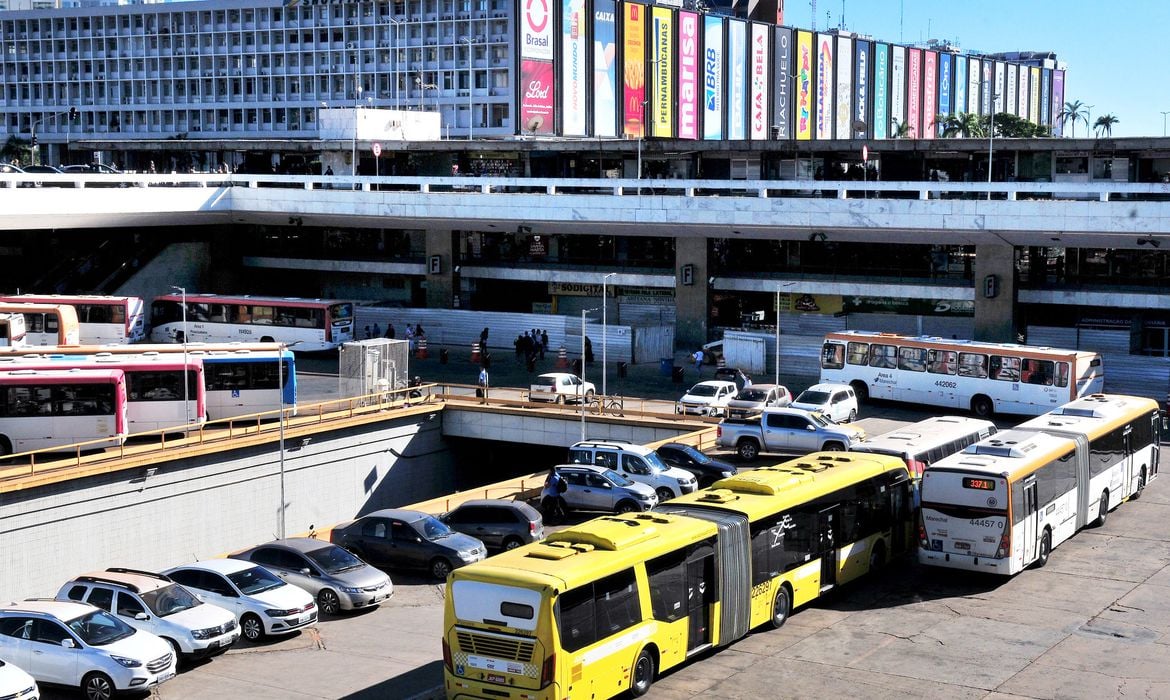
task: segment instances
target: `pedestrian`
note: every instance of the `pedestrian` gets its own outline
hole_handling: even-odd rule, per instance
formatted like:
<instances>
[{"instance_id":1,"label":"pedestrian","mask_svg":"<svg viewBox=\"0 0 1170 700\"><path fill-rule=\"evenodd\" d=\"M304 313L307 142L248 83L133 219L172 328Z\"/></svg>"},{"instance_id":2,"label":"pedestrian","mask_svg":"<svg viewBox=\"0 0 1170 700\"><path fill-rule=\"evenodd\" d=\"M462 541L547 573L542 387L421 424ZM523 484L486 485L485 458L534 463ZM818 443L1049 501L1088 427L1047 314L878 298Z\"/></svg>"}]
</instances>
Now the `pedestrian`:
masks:
<instances>
[{"instance_id":1,"label":"pedestrian","mask_svg":"<svg viewBox=\"0 0 1170 700\"><path fill-rule=\"evenodd\" d=\"M381 338L382 334L380 326L377 322L375 322L372 329L372 338Z\"/></svg>"},{"instance_id":2,"label":"pedestrian","mask_svg":"<svg viewBox=\"0 0 1170 700\"><path fill-rule=\"evenodd\" d=\"M743 381L743 388L747 388L752 386L752 381L750 376L745 374Z\"/></svg>"},{"instance_id":3,"label":"pedestrian","mask_svg":"<svg viewBox=\"0 0 1170 700\"><path fill-rule=\"evenodd\" d=\"M544 349L548 349L549 345L549 338L546 330L541 330L541 344Z\"/></svg>"},{"instance_id":4,"label":"pedestrian","mask_svg":"<svg viewBox=\"0 0 1170 700\"><path fill-rule=\"evenodd\" d=\"M534 336L534 340L537 352L540 360L544 360L544 355L545 347L543 339L545 337L537 331Z\"/></svg>"},{"instance_id":5,"label":"pedestrian","mask_svg":"<svg viewBox=\"0 0 1170 700\"><path fill-rule=\"evenodd\" d=\"M476 397L486 399L487 397L489 381L489 375L486 367L481 367L477 380Z\"/></svg>"},{"instance_id":6,"label":"pedestrian","mask_svg":"<svg viewBox=\"0 0 1170 700\"><path fill-rule=\"evenodd\" d=\"M696 350L692 357L694 361L697 374L701 375L701 371L704 358L704 353L701 347L700 349Z\"/></svg>"},{"instance_id":7,"label":"pedestrian","mask_svg":"<svg viewBox=\"0 0 1170 700\"><path fill-rule=\"evenodd\" d=\"M387 328L385 337L389 339L395 339L396 335L396 331L394 325L391 323L389 323Z\"/></svg>"},{"instance_id":8,"label":"pedestrian","mask_svg":"<svg viewBox=\"0 0 1170 700\"><path fill-rule=\"evenodd\" d=\"M369 339L371 336L371 329L369 325L364 326L364 339Z\"/></svg>"},{"instance_id":9,"label":"pedestrian","mask_svg":"<svg viewBox=\"0 0 1170 700\"><path fill-rule=\"evenodd\" d=\"M481 352L486 351L488 337L489 335L489 331L488 327L484 327L480 334L480 346Z\"/></svg>"},{"instance_id":10,"label":"pedestrian","mask_svg":"<svg viewBox=\"0 0 1170 700\"><path fill-rule=\"evenodd\" d=\"M422 339L421 338L425 337L425 334L421 324L416 324L415 333L416 338Z\"/></svg>"},{"instance_id":11,"label":"pedestrian","mask_svg":"<svg viewBox=\"0 0 1170 700\"><path fill-rule=\"evenodd\" d=\"M331 166L331 165L326 167L325 176L334 176L334 172Z\"/></svg>"},{"instance_id":12,"label":"pedestrian","mask_svg":"<svg viewBox=\"0 0 1170 700\"><path fill-rule=\"evenodd\" d=\"M406 326L405 338L408 343L409 352L413 354L415 349L414 332L412 326L408 323Z\"/></svg>"},{"instance_id":13,"label":"pedestrian","mask_svg":"<svg viewBox=\"0 0 1170 700\"><path fill-rule=\"evenodd\" d=\"M567 490L567 481L553 468L542 491L541 502L541 510L547 520L551 522L558 522L566 516L566 509L563 495Z\"/></svg>"},{"instance_id":14,"label":"pedestrian","mask_svg":"<svg viewBox=\"0 0 1170 700\"><path fill-rule=\"evenodd\" d=\"M592 345L590 338L587 335L584 339L584 343L585 355L584 361L586 364L593 363L594 357Z\"/></svg>"}]
</instances>

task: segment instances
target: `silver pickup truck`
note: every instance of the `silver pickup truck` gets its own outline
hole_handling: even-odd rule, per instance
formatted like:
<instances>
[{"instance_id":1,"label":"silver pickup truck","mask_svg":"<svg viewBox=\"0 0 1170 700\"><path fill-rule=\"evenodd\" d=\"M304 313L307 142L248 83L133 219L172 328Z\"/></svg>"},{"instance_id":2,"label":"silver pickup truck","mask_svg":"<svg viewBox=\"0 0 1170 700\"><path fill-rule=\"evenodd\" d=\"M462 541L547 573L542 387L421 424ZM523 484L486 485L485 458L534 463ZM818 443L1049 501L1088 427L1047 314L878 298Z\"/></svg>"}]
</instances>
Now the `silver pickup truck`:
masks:
<instances>
[{"instance_id":1,"label":"silver pickup truck","mask_svg":"<svg viewBox=\"0 0 1170 700\"><path fill-rule=\"evenodd\" d=\"M760 453L805 454L816 451L848 450L865 438L864 430L857 427L838 424L819 413L794 408L778 407L765 409L761 415L747 418L725 419L719 423L717 444L722 447L735 449L739 457L745 460L755 459Z\"/></svg>"}]
</instances>

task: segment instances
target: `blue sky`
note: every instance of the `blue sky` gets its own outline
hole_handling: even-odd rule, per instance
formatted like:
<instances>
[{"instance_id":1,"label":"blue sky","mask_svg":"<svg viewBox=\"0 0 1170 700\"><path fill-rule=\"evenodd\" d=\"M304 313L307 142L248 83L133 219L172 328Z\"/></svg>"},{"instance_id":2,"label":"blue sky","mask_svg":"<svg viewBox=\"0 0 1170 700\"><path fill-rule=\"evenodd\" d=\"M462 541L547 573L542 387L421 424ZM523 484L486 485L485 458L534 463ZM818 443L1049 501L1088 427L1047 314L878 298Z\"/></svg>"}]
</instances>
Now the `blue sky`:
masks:
<instances>
[{"instance_id":1,"label":"blue sky","mask_svg":"<svg viewBox=\"0 0 1170 700\"><path fill-rule=\"evenodd\" d=\"M844 0L844 28L882 40L910 43L924 42L930 38L954 41L964 51L996 52L1021 50L1053 51L1067 66L1065 102L1077 100L1091 106L1091 120L1109 112L1121 120L1113 127L1113 136L1163 136L1164 118L1161 111L1170 111L1170 82L1161 78L1165 70L1165 31L1170 25L1170 3L1165 0L1065 0L1045 2L1034 0L979 0L966 2L914 0ZM811 29L811 10L809 0L785 0L785 25ZM839 26L842 10L842 0L817 0L817 29ZM1084 135L1083 125L1077 125L1077 136Z\"/></svg>"}]
</instances>

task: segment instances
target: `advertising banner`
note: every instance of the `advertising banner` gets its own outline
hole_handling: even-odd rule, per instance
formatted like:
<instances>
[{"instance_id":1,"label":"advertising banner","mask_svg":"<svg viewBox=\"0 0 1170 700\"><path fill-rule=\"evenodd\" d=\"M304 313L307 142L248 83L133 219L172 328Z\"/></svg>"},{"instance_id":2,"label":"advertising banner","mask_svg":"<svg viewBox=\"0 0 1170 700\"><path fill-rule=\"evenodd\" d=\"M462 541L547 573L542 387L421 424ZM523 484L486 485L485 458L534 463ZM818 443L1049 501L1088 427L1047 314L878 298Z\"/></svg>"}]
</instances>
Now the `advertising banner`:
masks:
<instances>
[{"instance_id":1,"label":"advertising banner","mask_svg":"<svg viewBox=\"0 0 1170 700\"><path fill-rule=\"evenodd\" d=\"M960 56L954 56L953 84L953 111L956 113L967 112L968 79L967 74L968 63L966 57Z\"/></svg>"},{"instance_id":2,"label":"advertising banner","mask_svg":"<svg viewBox=\"0 0 1170 700\"><path fill-rule=\"evenodd\" d=\"M836 90L836 108L835 131L837 138L850 139L854 137L854 131L852 127L852 99L853 95L852 86L852 79L854 70L852 52L852 39L848 37L837 37L836 58L837 69Z\"/></svg>"},{"instance_id":3,"label":"advertising banner","mask_svg":"<svg viewBox=\"0 0 1170 700\"><path fill-rule=\"evenodd\" d=\"M707 140L719 140L723 138L724 120L724 69L725 59L723 39L723 21L721 17L705 16L703 21L704 33L703 116L702 122L703 138Z\"/></svg>"},{"instance_id":4,"label":"advertising banner","mask_svg":"<svg viewBox=\"0 0 1170 700\"><path fill-rule=\"evenodd\" d=\"M646 88L645 84L646 50L645 43L646 21L646 6L632 3L624 3L622 7L623 67L623 134L632 137L644 136Z\"/></svg>"},{"instance_id":5,"label":"advertising banner","mask_svg":"<svg viewBox=\"0 0 1170 700\"><path fill-rule=\"evenodd\" d=\"M1004 109L1006 112L1017 116L1020 114L1018 96L1018 89L1019 67L1015 64L1008 64L1006 70L1006 80L1005 93L1006 103Z\"/></svg>"},{"instance_id":6,"label":"advertising banner","mask_svg":"<svg viewBox=\"0 0 1170 700\"><path fill-rule=\"evenodd\" d=\"M1051 102L1051 96L1050 91L1052 70L1048 69L1042 69L1040 81L1040 109L1038 114L1039 120L1039 124L1043 126L1050 126Z\"/></svg>"},{"instance_id":7,"label":"advertising banner","mask_svg":"<svg viewBox=\"0 0 1170 700\"><path fill-rule=\"evenodd\" d=\"M825 140L833 138L833 125L835 113L833 106L835 92L833 78L833 50L834 36L825 34L816 34L816 41L817 50L816 57L816 86L815 107L816 139Z\"/></svg>"},{"instance_id":8,"label":"advertising banner","mask_svg":"<svg viewBox=\"0 0 1170 700\"><path fill-rule=\"evenodd\" d=\"M1029 106L1029 119L1033 122L1039 124L1040 94L1040 67L1028 67L1030 95Z\"/></svg>"},{"instance_id":9,"label":"advertising banner","mask_svg":"<svg viewBox=\"0 0 1170 700\"><path fill-rule=\"evenodd\" d=\"M678 17L679 27L678 104L678 127L677 136L681 139L698 139L699 69L699 15L689 12L680 12Z\"/></svg>"},{"instance_id":10,"label":"advertising banner","mask_svg":"<svg viewBox=\"0 0 1170 700\"><path fill-rule=\"evenodd\" d=\"M791 117L794 67L793 30L782 27L776 27L774 34L773 87L773 114L772 121L776 129L776 138L789 141L794 136Z\"/></svg>"},{"instance_id":11,"label":"advertising banner","mask_svg":"<svg viewBox=\"0 0 1170 700\"><path fill-rule=\"evenodd\" d=\"M1029 108L1029 87L1030 77L1027 67L1020 67L1019 72L1018 83L1013 87L1017 92L1017 116L1026 119L1030 119Z\"/></svg>"},{"instance_id":12,"label":"advertising banner","mask_svg":"<svg viewBox=\"0 0 1170 700\"><path fill-rule=\"evenodd\" d=\"M728 59L729 75L727 99L728 124L727 135L728 140L746 140L747 60L747 26L745 22L736 20L728 20Z\"/></svg>"},{"instance_id":13,"label":"advertising banner","mask_svg":"<svg viewBox=\"0 0 1170 700\"><path fill-rule=\"evenodd\" d=\"M874 47L873 63L874 69L873 92L874 96L873 109L873 136L877 139L888 139L890 122L889 99L889 46L878 42Z\"/></svg>"},{"instance_id":14,"label":"advertising banner","mask_svg":"<svg viewBox=\"0 0 1170 700\"><path fill-rule=\"evenodd\" d=\"M797 75L795 88L796 98L795 112L796 136L797 140L811 140L813 131L813 117L812 113L814 97L813 56L813 37L810 32L797 31Z\"/></svg>"},{"instance_id":15,"label":"advertising banner","mask_svg":"<svg viewBox=\"0 0 1170 700\"><path fill-rule=\"evenodd\" d=\"M594 98L593 114L594 118L594 135L602 137L613 137L617 135L616 46L615 0L594 0L594 80L593 84Z\"/></svg>"},{"instance_id":16,"label":"advertising banner","mask_svg":"<svg viewBox=\"0 0 1170 700\"><path fill-rule=\"evenodd\" d=\"M980 88L982 83L982 63L980 59L970 58L968 62L969 63L968 76L968 111L973 114L983 114L982 107L981 92Z\"/></svg>"},{"instance_id":17,"label":"advertising banner","mask_svg":"<svg viewBox=\"0 0 1170 700\"><path fill-rule=\"evenodd\" d=\"M563 135L580 136L586 135L586 88L586 64L587 50L586 43L585 0L563 0L562 5L562 101L562 131Z\"/></svg>"},{"instance_id":18,"label":"advertising banner","mask_svg":"<svg viewBox=\"0 0 1170 700\"><path fill-rule=\"evenodd\" d=\"M554 57L552 40L553 26L552 0L528 0L522 5L521 20L521 38L520 55L521 59L532 59L552 61Z\"/></svg>"},{"instance_id":19,"label":"advertising banner","mask_svg":"<svg viewBox=\"0 0 1170 700\"><path fill-rule=\"evenodd\" d=\"M937 128L938 102L938 53L933 51L923 51L923 100L922 113L923 125L921 137L925 139L934 139Z\"/></svg>"},{"instance_id":20,"label":"advertising banner","mask_svg":"<svg viewBox=\"0 0 1170 700\"><path fill-rule=\"evenodd\" d=\"M520 128L524 134L554 134L555 99L553 62L524 59L521 63L522 87L520 109Z\"/></svg>"},{"instance_id":21,"label":"advertising banner","mask_svg":"<svg viewBox=\"0 0 1170 700\"><path fill-rule=\"evenodd\" d=\"M992 114L992 104L991 100L993 84L993 69L992 62L988 60L983 60L981 66L982 70L981 87L981 114L986 116Z\"/></svg>"},{"instance_id":22,"label":"advertising banner","mask_svg":"<svg viewBox=\"0 0 1170 700\"><path fill-rule=\"evenodd\" d=\"M907 122L911 128L908 135L912 138L921 138L922 130L921 98L922 92L922 53L920 49L910 48L907 52L907 93L906 104Z\"/></svg>"},{"instance_id":23,"label":"advertising banner","mask_svg":"<svg viewBox=\"0 0 1170 700\"><path fill-rule=\"evenodd\" d=\"M673 136L673 124L674 120L673 99L674 71L673 12L669 7L652 7L651 21L652 61L650 66L649 83L653 86L650 98L651 114L651 132L653 137L668 138Z\"/></svg>"},{"instance_id":24,"label":"advertising banner","mask_svg":"<svg viewBox=\"0 0 1170 700\"><path fill-rule=\"evenodd\" d=\"M755 140L768 140L770 128L769 92L771 77L769 73L769 66L771 25L754 23L751 26L751 69L750 92L751 97L749 122L750 126L750 139Z\"/></svg>"},{"instance_id":25,"label":"advertising banner","mask_svg":"<svg viewBox=\"0 0 1170 700\"><path fill-rule=\"evenodd\" d=\"M853 121L864 124L864 135L872 138L873 128L869 105L871 88L869 75L871 55L871 46L870 42L858 40L855 44L855 59L853 109Z\"/></svg>"},{"instance_id":26,"label":"advertising banner","mask_svg":"<svg viewBox=\"0 0 1170 700\"><path fill-rule=\"evenodd\" d=\"M938 83L938 114L948 116L955 111L952 104L952 55L948 53L940 53L938 67L939 78ZM944 127L939 123L936 127L936 133L941 136Z\"/></svg>"},{"instance_id":27,"label":"advertising banner","mask_svg":"<svg viewBox=\"0 0 1170 700\"><path fill-rule=\"evenodd\" d=\"M1060 115L1064 108L1064 95L1065 71L1061 70L1054 70L1052 80L1052 106L1051 117L1052 132L1053 136L1063 136L1063 122L1060 117Z\"/></svg>"},{"instance_id":28,"label":"advertising banner","mask_svg":"<svg viewBox=\"0 0 1170 700\"><path fill-rule=\"evenodd\" d=\"M890 111L889 120L892 130L902 126L906 121L905 105L906 93L906 48L901 46L892 46L890 94ZM892 131L892 135L896 136L896 132Z\"/></svg>"},{"instance_id":29,"label":"advertising banner","mask_svg":"<svg viewBox=\"0 0 1170 700\"><path fill-rule=\"evenodd\" d=\"M1004 111L1006 102L1005 87L1006 75L1006 65L1002 62L996 62L994 75L995 85L993 95L993 108L996 114Z\"/></svg>"}]
</instances>

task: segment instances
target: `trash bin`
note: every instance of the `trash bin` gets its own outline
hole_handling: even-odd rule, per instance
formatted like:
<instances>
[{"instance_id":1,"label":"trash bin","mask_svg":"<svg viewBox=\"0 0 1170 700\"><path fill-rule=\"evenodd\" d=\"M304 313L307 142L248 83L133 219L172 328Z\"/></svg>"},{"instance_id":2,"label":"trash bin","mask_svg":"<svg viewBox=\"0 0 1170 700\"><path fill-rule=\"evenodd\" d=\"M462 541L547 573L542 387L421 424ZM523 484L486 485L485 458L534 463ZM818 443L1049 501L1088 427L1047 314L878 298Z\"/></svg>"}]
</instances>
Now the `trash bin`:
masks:
<instances>
[{"instance_id":1,"label":"trash bin","mask_svg":"<svg viewBox=\"0 0 1170 700\"><path fill-rule=\"evenodd\" d=\"M439 359L440 364L445 365L448 363L448 350L445 348L440 348Z\"/></svg>"},{"instance_id":2,"label":"trash bin","mask_svg":"<svg viewBox=\"0 0 1170 700\"><path fill-rule=\"evenodd\" d=\"M672 382L676 384L680 384L683 382L684 374L684 368L681 366L673 366L671 374Z\"/></svg>"},{"instance_id":3,"label":"trash bin","mask_svg":"<svg viewBox=\"0 0 1170 700\"><path fill-rule=\"evenodd\" d=\"M623 379L627 377L627 371L628 363L620 360L617 364L617 373L619 378Z\"/></svg>"},{"instance_id":4,"label":"trash bin","mask_svg":"<svg viewBox=\"0 0 1170 700\"><path fill-rule=\"evenodd\" d=\"M660 358L660 374L665 377L672 375L673 358Z\"/></svg>"}]
</instances>

